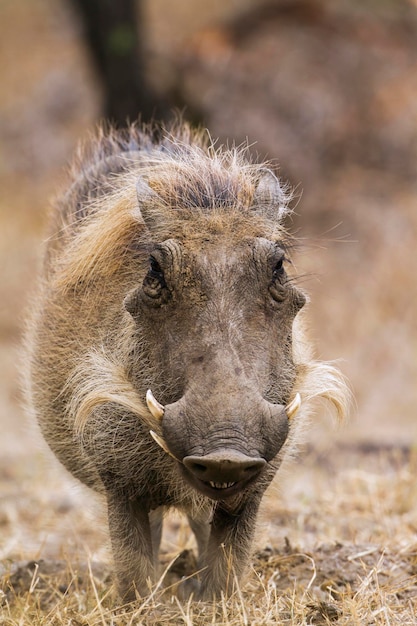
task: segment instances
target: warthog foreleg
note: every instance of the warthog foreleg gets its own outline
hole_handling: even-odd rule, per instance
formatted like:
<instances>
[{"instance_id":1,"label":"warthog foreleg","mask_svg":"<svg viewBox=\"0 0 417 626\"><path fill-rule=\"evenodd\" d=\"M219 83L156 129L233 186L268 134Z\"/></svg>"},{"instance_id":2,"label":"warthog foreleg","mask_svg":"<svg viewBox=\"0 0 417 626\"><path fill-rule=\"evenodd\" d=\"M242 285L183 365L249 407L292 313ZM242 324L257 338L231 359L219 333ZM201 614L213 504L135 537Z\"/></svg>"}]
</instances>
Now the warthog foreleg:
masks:
<instances>
[{"instance_id":1,"label":"warthog foreleg","mask_svg":"<svg viewBox=\"0 0 417 626\"><path fill-rule=\"evenodd\" d=\"M110 536L112 545L119 595L126 601L134 601L138 595L143 597L149 594L154 577L153 541L159 542L159 519L154 519L154 528L152 533L147 503L141 500L131 499L125 494L108 493L108 515Z\"/></svg>"},{"instance_id":2,"label":"warthog foreleg","mask_svg":"<svg viewBox=\"0 0 417 626\"><path fill-rule=\"evenodd\" d=\"M254 494L251 499L246 502L237 510L228 507L223 503L219 503L214 510L210 534L205 557L206 568L201 572L201 583L199 598L206 600L223 595L228 596L232 593L235 583L241 576L248 562L255 526L256 516L261 498Z\"/></svg>"}]
</instances>

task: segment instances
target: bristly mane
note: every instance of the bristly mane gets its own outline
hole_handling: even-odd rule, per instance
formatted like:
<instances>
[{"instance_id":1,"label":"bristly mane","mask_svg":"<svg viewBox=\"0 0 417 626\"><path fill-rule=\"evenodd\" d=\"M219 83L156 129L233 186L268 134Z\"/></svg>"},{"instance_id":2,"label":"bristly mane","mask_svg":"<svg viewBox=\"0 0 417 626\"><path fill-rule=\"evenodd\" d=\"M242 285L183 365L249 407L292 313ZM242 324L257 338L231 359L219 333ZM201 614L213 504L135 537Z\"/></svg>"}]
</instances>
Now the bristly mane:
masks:
<instances>
[{"instance_id":1,"label":"bristly mane","mask_svg":"<svg viewBox=\"0 0 417 626\"><path fill-rule=\"evenodd\" d=\"M167 130L154 129L150 135L149 130L134 126L124 131L100 130L96 139L80 152L72 170L73 183L69 191L59 202L49 254L50 259L60 257L53 252L65 250L61 263L48 262L58 284L67 286L87 281L94 275L110 276L122 266L125 253L143 227L136 190L137 181L141 177L156 195L160 220L161 235L167 218L175 213L178 218L197 220L199 216L216 214L219 230L235 228L238 221L250 230L257 228L260 234L277 233L282 240L287 234L281 223L283 215L289 212L288 203L291 198L287 188L276 179L278 194L273 198L255 199L255 192L262 178L269 169L269 163L253 163L246 147L215 147L206 131L192 130L186 123Z\"/></svg>"},{"instance_id":2,"label":"bristly mane","mask_svg":"<svg viewBox=\"0 0 417 626\"><path fill-rule=\"evenodd\" d=\"M215 146L208 133L202 129L192 129L188 124L179 124L167 129L159 127L141 128L135 126L122 130L100 128L96 138L80 149L72 168L73 185L68 195L64 199L66 212L70 211L79 217L84 217L94 199L120 187L115 184L118 175L133 170L145 178L170 208L191 208L209 209L217 207L233 206L239 209L250 206L255 188L266 168L270 167L270 163L253 163L247 146L227 148ZM291 198L287 186L282 186L279 201L288 208L288 203Z\"/></svg>"}]
</instances>

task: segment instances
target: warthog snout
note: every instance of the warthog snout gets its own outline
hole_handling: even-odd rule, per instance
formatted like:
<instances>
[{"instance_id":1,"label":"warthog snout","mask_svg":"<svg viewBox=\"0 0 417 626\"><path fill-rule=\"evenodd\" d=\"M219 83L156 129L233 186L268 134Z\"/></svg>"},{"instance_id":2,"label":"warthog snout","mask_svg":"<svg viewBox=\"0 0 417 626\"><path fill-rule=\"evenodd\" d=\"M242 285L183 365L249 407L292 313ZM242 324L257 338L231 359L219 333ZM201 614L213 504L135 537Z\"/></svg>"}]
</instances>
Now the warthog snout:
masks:
<instances>
[{"instance_id":1,"label":"warthog snout","mask_svg":"<svg viewBox=\"0 0 417 626\"><path fill-rule=\"evenodd\" d=\"M202 456L188 456L183 459L183 463L190 476L191 480L197 480L201 490L210 490L210 494L213 498L213 489L219 493L219 497L223 497L227 493L232 493L258 476L266 464L264 459L255 457L251 457L234 450L226 450L221 450Z\"/></svg>"},{"instance_id":2,"label":"warthog snout","mask_svg":"<svg viewBox=\"0 0 417 626\"><path fill-rule=\"evenodd\" d=\"M186 394L178 401L161 408L161 424L162 436L152 435L160 446L178 461L183 476L195 489L213 499L222 499L243 491L259 478L270 461L275 458L287 439L289 431L289 418L286 406L270 403L254 392L248 394L246 398L241 393L238 398L222 397L220 393L214 393L208 401L191 392ZM150 408L154 411L155 399Z\"/></svg>"}]
</instances>

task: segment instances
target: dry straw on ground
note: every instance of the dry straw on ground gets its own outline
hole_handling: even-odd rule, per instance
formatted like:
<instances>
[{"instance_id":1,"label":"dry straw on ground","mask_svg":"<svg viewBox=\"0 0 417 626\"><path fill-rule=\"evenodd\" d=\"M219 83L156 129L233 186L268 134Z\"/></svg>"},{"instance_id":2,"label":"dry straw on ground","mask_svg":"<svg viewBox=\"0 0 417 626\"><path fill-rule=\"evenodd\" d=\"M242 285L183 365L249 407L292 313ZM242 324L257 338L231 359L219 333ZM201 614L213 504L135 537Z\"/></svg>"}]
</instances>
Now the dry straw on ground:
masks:
<instances>
[{"instance_id":1,"label":"dry straw on ground","mask_svg":"<svg viewBox=\"0 0 417 626\"><path fill-rule=\"evenodd\" d=\"M414 481L417 459L409 451L339 448L320 456L311 452L303 456L302 463L293 467L279 498L273 489L264 512L265 523L259 532L258 545L246 581L230 599L213 604L180 600L176 584L184 576L191 575L196 563L184 521L172 519L165 537L160 579L148 598L133 605L119 607L112 582L111 565L106 556L104 535L86 511L90 499L88 494L65 487L63 476L57 474L46 490L42 464L36 482L30 481L18 496L9 489L14 478L4 467L2 474L1 524L8 558L1 561L0 623L9 626L46 624L79 626L145 624L179 624L270 625L274 624L405 625L417 624L417 488ZM20 546L20 555L6 548L13 545ZM37 557L28 560L28 552ZM36 553L32 547L41 546Z\"/></svg>"}]
</instances>

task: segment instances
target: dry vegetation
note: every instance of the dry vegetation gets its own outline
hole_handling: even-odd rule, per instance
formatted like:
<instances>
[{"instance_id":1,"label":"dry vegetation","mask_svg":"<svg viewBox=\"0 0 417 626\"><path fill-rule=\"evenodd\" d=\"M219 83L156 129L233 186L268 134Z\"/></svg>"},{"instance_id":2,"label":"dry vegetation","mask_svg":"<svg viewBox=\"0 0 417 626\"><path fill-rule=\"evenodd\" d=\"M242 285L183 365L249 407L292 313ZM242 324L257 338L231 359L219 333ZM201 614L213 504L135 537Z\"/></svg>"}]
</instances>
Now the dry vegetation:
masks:
<instances>
[{"instance_id":1,"label":"dry vegetation","mask_svg":"<svg viewBox=\"0 0 417 626\"><path fill-rule=\"evenodd\" d=\"M243 586L230 600L214 604L182 602L175 595L175 586L182 576L191 575L195 564L186 524L181 519L171 518L164 538L160 580L148 599L133 606L114 608L117 604L103 534L97 523L97 509L93 518L89 494L79 489L70 489L60 471L54 471L54 481L40 460L24 472L3 468L1 482L3 489L1 526L7 541L1 556L2 624L72 624L76 625L115 624L297 624L417 624L417 546L415 540L417 524L415 472L417 468L417 458L404 451L380 451L339 447L336 454L310 452L302 456L302 463L290 471L278 499L274 489L266 505L251 569Z\"/></svg>"},{"instance_id":2,"label":"dry vegetation","mask_svg":"<svg viewBox=\"0 0 417 626\"><path fill-rule=\"evenodd\" d=\"M229 600L215 605L183 603L175 596L175 583L183 576L189 575L194 564L186 525L181 519L171 518L164 538L161 562L161 582L146 601L135 606L117 608L105 538L102 510L93 504L87 492L71 485L62 471L32 454L16 463L9 457L0 465L2 546L0 558L2 624L72 624L76 625L109 624L281 624L416 624L417 606L417 513L416 458L409 451L364 447L360 449L356 446L307 451L287 474L283 484L274 487L265 506L252 567L240 592Z\"/></svg>"},{"instance_id":3,"label":"dry vegetation","mask_svg":"<svg viewBox=\"0 0 417 626\"><path fill-rule=\"evenodd\" d=\"M338 9L323 14L317 8L322 2L302 2L293 17L268 16L249 37L242 25L236 33L228 22L222 29L211 25L256 2L201 2L201 10L190 12L188 1L148 0L146 13L150 22L150 60L158 87L179 73L187 96L204 109L212 134L261 140L256 149L280 160L284 173L305 188L294 226L305 236L327 233L325 242L309 244L297 260L301 271L312 275L305 285L312 295L312 324L323 358L343 357L342 367L353 383L358 407L354 421L335 434L321 417L310 433L308 447L283 476L279 476L264 508L251 572L235 597L215 605L181 602L173 592L179 577L190 574L193 547L183 520L170 518L163 545L160 584L142 605L116 608L103 511L39 450L38 437L24 420L20 402L17 350L44 224L45 202L62 181L62 168L76 144L98 117L99 91L85 58L77 25L63 0L4 0L0 6L0 71L3 85L0 100L0 259L3 272L0 287L0 625L187 624L282 624L417 625L417 492L416 419L417 337L415 324L417 293L415 148L417 137L417 70L416 3L398 0L337 3ZM334 243L331 238L351 241Z\"/></svg>"}]
</instances>

